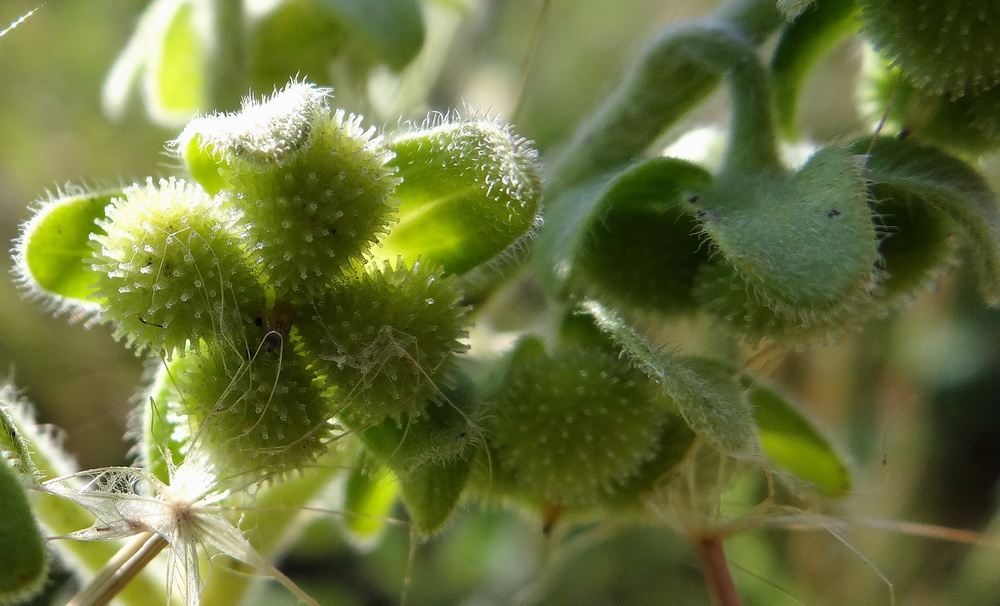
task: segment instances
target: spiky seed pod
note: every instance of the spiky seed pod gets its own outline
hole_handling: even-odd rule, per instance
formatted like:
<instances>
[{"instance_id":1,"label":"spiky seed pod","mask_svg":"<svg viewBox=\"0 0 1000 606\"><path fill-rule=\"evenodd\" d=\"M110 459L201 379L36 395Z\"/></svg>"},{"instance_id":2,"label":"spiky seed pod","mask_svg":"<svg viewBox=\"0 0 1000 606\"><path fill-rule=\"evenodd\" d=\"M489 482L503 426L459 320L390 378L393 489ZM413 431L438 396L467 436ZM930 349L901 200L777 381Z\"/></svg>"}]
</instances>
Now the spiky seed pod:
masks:
<instances>
[{"instance_id":1,"label":"spiky seed pod","mask_svg":"<svg viewBox=\"0 0 1000 606\"><path fill-rule=\"evenodd\" d=\"M399 259L395 267L387 263L380 269L372 268L350 280L338 284L314 303L311 309L300 311L298 329L306 348L324 363L318 367L338 389L338 397L351 407L350 414L356 425L366 425L390 417L398 418L403 413L418 414L427 400L435 398L453 363L453 355L466 351L466 308L459 303L460 296L453 279L441 277L441 268L418 261L409 266Z\"/></svg>"},{"instance_id":2,"label":"spiky seed pod","mask_svg":"<svg viewBox=\"0 0 1000 606\"><path fill-rule=\"evenodd\" d=\"M114 199L101 226L105 233L92 235L97 247L93 268L99 274L94 294L104 300L100 318L115 325L115 338L124 339L140 353L148 349L171 351L197 344L199 339L242 335L252 316L263 309L263 288L247 261L242 241L244 235L237 212L221 208L201 187L171 178L126 188L123 198Z\"/></svg>"},{"instance_id":3,"label":"spiky seed pod","mask_svg":"<svg viewBox=\"0 0 1000 606\"><path fill-rule=\"evenodd\" d=\"M372 128L363 128L360 117L337 109L332 114L326 100L329 91L311 85L294 83L260 103L246 102L240 113L204 117L192 122L178 140L179 149L195 160L202 159L196 151L209 152L215 159L223 183L220 195L244 213L254 248L253 256L283 300L304 301L308 295L323 291L352 264L364 260L373 244L386 233L396 210L390 195L397 182L393 169L386 164L393 157ZM200 172L207 172L198 162Z\"/></svg>"},{"instance_id":4,"label":"spiky seed pod","mask_svg":"<svg viewBox=\"0 0 1000 606\"><path fill-rule=\"evenodd\" d=\"M875 47L901 67L913 82L921 88L957 97L987 90L1000 83L1000 54L996 40L996 29L1000 19L1000 4L993 0L861 0L863 29Z\"/></svg>"},{"instance_id":5,"label":"spiky seed pod","mask_svg":"<svg viewBox=\"0 0 1000 606\"><path fill-rule=\"evenodd\" d=\"M286 348L281 352L259 352L249 360L232 348L209 345L175 360L170 369L174 379L173 387L162 406L173 408L190 419L193 428L192 443L199 443L202 450L209 453L218 468L224 470L228 477L249 481L262 480L291 469L300 469L309 464L323 451L330 437L328 421L332 415L328 400L322 396L322 386L303 357Z\"/></svg>"},{"instance_id":6,"label":"spiky seed pod","mask_svg":"<svg viewBox=\"0 0 1000 606\"><path fill-rule=\"evenodd\" d=\"M519 497L538 504L556 504L568 507L593 505L614 493L614 488L625 481L658 452L661 429L668 417L672 402L654 382L624 361L602 350L583 349L559 351L550 356L538 351L538 342L526 341L516 350L509 370L491 399L492 406L486 429L495 457L493 464L498 470L498 486L504 486L503 478L510 478L510 489Z\"/></svg>"}]
</instances>

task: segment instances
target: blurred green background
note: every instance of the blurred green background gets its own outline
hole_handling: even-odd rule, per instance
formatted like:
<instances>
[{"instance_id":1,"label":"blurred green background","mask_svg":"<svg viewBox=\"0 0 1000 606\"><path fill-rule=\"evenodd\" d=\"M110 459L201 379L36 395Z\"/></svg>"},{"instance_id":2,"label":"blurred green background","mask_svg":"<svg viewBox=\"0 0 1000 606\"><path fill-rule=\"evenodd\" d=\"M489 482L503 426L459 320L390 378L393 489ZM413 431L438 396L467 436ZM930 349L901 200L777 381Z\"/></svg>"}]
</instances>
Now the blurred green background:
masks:
<instances>
[{"instance_id":1,"label":"blurred green background","mask_svg":"<svg viewBox=\"0 0 1000 606\"><path fill-rule=\"evenodd\" d=\"M749 351L751 366L792 393L850 457L857 475L855 495L823 509L845 517L915 521L975 530L995 526L1000 466L1000 312L985 309L959 270L900 313L834 343L800 352ZM683 539L661 527L582 528L567 547L546 544L538 521L527 515L469 504L442 534L419 546L411 565L406 528L395 528L372 553L359 554L336 537L336 514L318 515L308 540L294 550L283 567L324 604L397 604L408 576L410 604L708 604L696 556ZM173 164L163 147L178 131L151 125L135 106L119 122L106 119L99 104L104 75L127 40L144 0L49 0L34 16L0 40L0 239L10 244L35 203L69 183L112 184L171 174ZM629 60L653 31L673 21L710 11L715 2L631 0L553 0L539 33L535 63L527 75L523 68L544 3L540 0L470 1L440 76L430 83L430 106L406 108L418 120L424 111L467 106L515 121L517 130L537 143L546 162L592 108L615 85ZM1000 605L1000 551L857 527L838 538L825 531L759 530L727 541L728 553L747 604L890 604L889 579L898 604ZM11 280L0 280L0 368L36 406L41 421L60 427L81 468L127 463L128 444L122 434L145 363L113 341L105 327L89 328L50 316L41 304L23 299ZM855 133L870 117L858 116L851 84L862 54L856 42L840 46L820 67L803 102L803 131L821 140ZM687 126L724 122L726 97L719 93L690 116ZM665 327L659 341L698 348L697 324ZM9 0L0 4L0 25L38 6L35 0ZM277 585L259 598L259 604L293 603ZM983 166L994 183L1000 183L1000 161L992 157ZM394 127L398 117L377 116L374 123ZM41 603L59 600L57 583Z\"/></svg>"}]
</instances>

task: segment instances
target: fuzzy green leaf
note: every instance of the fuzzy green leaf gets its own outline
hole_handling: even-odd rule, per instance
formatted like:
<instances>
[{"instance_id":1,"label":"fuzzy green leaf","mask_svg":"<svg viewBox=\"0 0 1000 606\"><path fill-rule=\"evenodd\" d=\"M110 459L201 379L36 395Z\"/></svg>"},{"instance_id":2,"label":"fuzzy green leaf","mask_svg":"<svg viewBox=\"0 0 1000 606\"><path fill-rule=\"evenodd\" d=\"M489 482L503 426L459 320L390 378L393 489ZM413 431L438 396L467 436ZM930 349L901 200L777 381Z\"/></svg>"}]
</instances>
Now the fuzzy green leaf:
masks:
<instances>
[{"instance_id":1,"label":"fuzzy green leaf","mask_svg":"<svg viewBox=\"0 0 1000 606\"><path fill-rule=\"evenodd\" d=\"M321 0L322 4L338 15L345 23L348 29L361 35L374 52L383 59L388 66L397 71L403 68L413 59L423 46L425 30L418 0Z\"/></svg>"},{"instance_id":2,"label":"fuzzy green leaf","mask_svg":"<svg viewBox=\"0 0 1000 606\"><path fill-rule=\"evenodd\" d=\"M0 568L0 603L9 603L23 600L37 593L44 583L48 567L48 552L43 538L36 522L20 477L4 457L0 457L0 501L3 505L3 514L0 518L0 549L3 564Z\"/></svg>"},{"instance_id":3,"label":"fuzzy green leaf","mask_svg":"<svg viewBox=\"0 0 1000 606\"><path fill-rule=\"evenodd\" d=\"M847 150L832 147L817 151L793 177L765 175L727 179L715 190L706 192L690 208L721 255L717 264L705 267L696 293L706 309L729 322L750 338L762 336L799 339L841 331L867 317L878 259L878 240L858 159Z\"/></svg>"},{"instance_id":4,"label":"fuzzy green leaf","mask_svg":"<svg viewBox=\"0 0 1000 606\"><path fill-rule=\"evenodd\" d=\"M540 233L536 258L543 275L573 291L660 313L690 310L695 305L692 294L697 267L708 260L708 250L697 235L697 223L685 210L685 191L709 187L712 178L709 173L696 164L673 158L656 158L629 168L609 178L601 178L566 194L576 199L555 205Z\"/></svg>"},{"instance_id":5,"label":"fuzzy green leaf","mask_svg":"<svg viewBox=\"0 0 1000 606\"><path fill-rule=\"evenodd\" d=\"M72 457L64 451L51 427L38 425L28 402L18 397L17 393L10 386L1 386L0 391L0 414L6 417L7 424L15 429L18 437L23 440L31 454L32 463L39 481L68 476L77 471ZM93 515L71 501L48 496L31 499L32 512L47 536L59 536L87 527L93 523ZM62 563L82 578L90 578L114 557L121 546L113 542L99 541L53 541L50 545L58 552ZM151 574L140 574L124 588L118 598L122 604L131 605L154 603L166 603L165 588L161 578ZM7 504L4 496L0 495L0 503Z\"/></svg>"},{"instance_id":6,"label":"fuzzy green leaf","mask_svg":"<svg viewBox=\"0 0 1000 606\"><path fill-rule=\"evenodd\" d=\"M679 413L693 430L723 452L733 456L743 456L757 452L757 431L752 411L743 389L737 381L733 369L719 362L702 358L679 356L656 349L632 327L612 310L595 301L585 301L582 308L593 316L598 326L611 335L628 357L651 377L658 381L663 389L675 402Z\"/></svg>"},{"instance_id":7,"label":"fuzzy green leaf","mask_svg":"<svg viewBox=\"0 0 1000 606\"><path fill-rule=\"evenodd\" d=\"M876 240L864 183L855 156L842 149L831 147L818 152L788 181L737 183L708 194L692 206L707 233L723 255L776 307L787 305L818 309L836 305L868 283L877 257Z\"/></svg>"},{"instance_id":8,"label":"fuzzy green leaf","mask_svg":"<svg viewBox=\"0 0 1000 606\"><path fill-rule=\"evenodd\" d=\"M857 11L856 0L821 0L812 8L808 0L778 0L786 14L790 13L781 5L793 5L796 10L794 21L783 28L773 55L770 67L773 75L774 98L778 125L787 137L794 138L796 133L795 117L801 90L810 69L834 44L857 30Z\"/></svg>"},{"instance_id":9,"label":"fuzzy green leaf","mask_svg":"<svg viewBox=\"0 0 1000 606\"><path fill-rule=\"evenodd\" d=\"M99 276L91 267L90 261L94 254L90 239L91 234L103 232L97 222L105 218L106 208L113 197L122 195L120 190L109 190L86 192L80 190L59 197L43 204L31 220L24 225L15 249L15 270L18 282L33 295L49 300L57 311L73 310L83 315L94 314L99 307L91 289Z\"/></svg>"},{"instance_id":10,"label":"fuzzy green leaf","mask_svg":"<svg viewBox=\"0 0 1000 606\"><path fill-rule=\"evenodd\" d=\"M813 485L823 494L833 497L845 497L852 487L852 479L847 464L810 420L789 401L776 392L760 385L754 385L750 391L750 400L753 406L762 450L769 459L798 478Z\"/></svg>"},{"instance_id":11,"label":"fuzzy green leaf","mask_svg":"<svg viewBox=\"0 0 1000 606\"><path fill-rule=\"evenodd\" d=\"M870 139L859 140L851 147L859 154L871 149L865 165L866 175L880 199L917 199L953 220L964 232L963 244L978 273L980 292L989 305L1000 305L1000 210L995 193L976 170L961 160L937 149L894 138L880 138L870 147Z\"/></svg>"},{"instance_id":12,"label":"fuzzy green leaf","mask_svg":"<svg viewBox=\"0 0 1000 606\"><path fill-rule=\"evenodd\" d=\"M398 222L381 242L377 257L392 259L398 254L407 259L421 258L443 266L450 273L461 274L495 257L530 232L536 224L540 199L540 182L536 167L537 154L528 141L516 135L507 127L490 120L474 119L449 121L395 138L388 146L397 155L388 165L397 168L402 181L394 192L400 202Z\"/></svg>"},{"instance_id":13,"label":"fuzzy green leaf","mask_svg":"<svg viewBox=\"0 0 1000 606\"><path fill-rule=\"evenodd\" d=\"M414 528L423 535L430 535L441 529L456 507L467 483L472 467L473 458L471 457L457 458L443 464L428 464L398 478L400 494L410 516Z\"/></svg>"}]
</instances>

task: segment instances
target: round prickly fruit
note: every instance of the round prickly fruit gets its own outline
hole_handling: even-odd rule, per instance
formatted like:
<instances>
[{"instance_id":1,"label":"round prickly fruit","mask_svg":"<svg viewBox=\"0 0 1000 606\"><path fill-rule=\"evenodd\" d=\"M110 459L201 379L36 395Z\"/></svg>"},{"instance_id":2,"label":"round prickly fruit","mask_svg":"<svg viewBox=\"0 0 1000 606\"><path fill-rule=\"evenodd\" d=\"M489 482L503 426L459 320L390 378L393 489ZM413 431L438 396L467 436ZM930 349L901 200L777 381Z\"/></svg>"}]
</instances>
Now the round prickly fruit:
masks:
<instances>
[{"instance_id":1,"label":"round prickly fruit","mask_svg":"<svg viewBox=\"0 0 1000 606\"><path fill-rule=\"evenodd\" d=\"M105 233L92 235L97 245L93 268L99 274L94 294L103 300L101 319L115 324L115 338L124 338L140 352L147 349L172 351L196 344L200 338L234 337L242 335L252 316L263 308L263 289L247 262L241 240L243 236L235 211L222 209L202 188L171 178L126 188L124 196L113 201L101 226Z\"/></svg>"},{"instance_id":2,"label":"round prickly fruit","mask_svg":"<svg viewBox=\"0 0 1000 606\"><path fill-rule=\"evenodd\" d=\"M491 416L487 422L487 434L492 443L501 487L508 478L514 493L532 502L571 507L594 504L611 495L657 453L661 429L668 418L672 402L654 382L624 361L601 350L566 350L547 357L536 341L522 342L515 352L508 372L492 398Z\"/></svg>"},{"instance_id":3,"label":"round prickly fruit","mask_svg":"<svg viewBox=\"0 0 1000 606\"><path fill-rule=\"evenodd\" d=\"M333 287L306 312L300 311L299 332L308 350L325 363L319 368L338 389L338 397L351 407L350 414L356 423L368 424L406 413L418 413L426 401L435 397L452 364L454 354L466 351L465 308L459 304L459 295L453 279L441 278L441 268L415 262L409 267L399 259L394 269L387 263L380 269L372 269Z\"/></svg>"},{"instance_id":4,"label":"round prickly fruit","mask_svg":"<svg viewBox=\"0 0 1000 606\"><path fill-rule=\"evenodd\" d=\"M993 0L861 0L865 32L877 49L900 66L914 83L924 89L956 97L989 89L1000 83L1000 56L996 41L996 28L1000 18L1000 4Z\"/></svg>"},{"instance_id":5,"label":"round prickly fruit","mask_svg":"<svg viewBox=\"0 0 1000 606\"><path fill-rule=\"evenodd\" d=\"M312 462L323 450L329 437L328 420L332 415L328 400L322 396L322 386L307 366L306 359L286 348L282 352L260 353L248 360L235 350L212 345L177 360L171 371L175 379L173 401L163 406L175 406L190 419L195 430L191 443L201 442L200 448L210 454L219 469L225 470L227 476L250 480L261 479L292 469L298 469Z\"/></svg>"},{"instance_id":6,"label":"round prickly fruit","mask_svg":"<svg viewBox=\"0 0 1000 606\"><path fill-rule=\"evenodd\" d=\"M307 295L322 292L352 264L364 259L375 242L386 233L396 210L390 195L397 182L394 169L386 165L392 154L374 134L374 128L363 129L360 117L337 110L332 114L326 100L328 91L308 85L294 83L262 103L246 103L240 113L205 117L191 123L177 143L192 158L201 158L193 149L208 151L218 161L217 168L225 184L220 194L245 214L255 259L282 299L304 301Z\"/></svg>"}]
</instances>

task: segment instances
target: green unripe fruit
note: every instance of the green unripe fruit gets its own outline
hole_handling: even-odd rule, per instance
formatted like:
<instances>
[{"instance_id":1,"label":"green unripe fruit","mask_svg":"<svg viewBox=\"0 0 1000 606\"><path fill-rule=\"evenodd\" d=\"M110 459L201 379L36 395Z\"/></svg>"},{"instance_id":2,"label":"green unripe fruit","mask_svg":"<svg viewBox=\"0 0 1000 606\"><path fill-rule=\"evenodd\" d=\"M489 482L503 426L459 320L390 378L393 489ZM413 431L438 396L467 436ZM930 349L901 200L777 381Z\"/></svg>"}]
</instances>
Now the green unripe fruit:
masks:
<instances>
[{"instance_id":1,"label":"green unripe fruit","mask_svg":"<svg viewBox=\"0 0 1000 606\"><path fill-rule=\"evenodd\" d=\"M672 402L655 383L644 374L617 357L600 350L564 350L549 356L542 352L537 342L525 341L515 352L509 369L491 398L492 406L486 427L492 450L498 486L534 503L560 505L570 507L594 504L609 496L657 453L661 430L668 417Z\"/></svg>"},{"instance_id":2,"label":"green unripe fruit","mask_svg":"<svg viewBox=\"0 0 1000 606\"><path fill-rule=\"evenodd\" d=\"M219 194L244 213L254 258L282 299L303 301L308 294L320 293L354 263L364 260L371 246L385 234L396 210L390 195L398 180L386 164L392 155L374 135L374 129L362 127L360 117L337 110L332 113L326 101L328 91L295 82L262 103L245 102L242 112L194 120L178 140L179 148L208 183L216 183L204 165L204 154L212 156L225 185Z\"/></svg>"},{"instance_id":3,"label":"green unripe fruit","mask_svg":"<svg viewBox=\"0 0 1000 606\"><path fill-rule=\"evenodd\" d=\"M957 97L987 90L1000 83L1000 54L996 40L996 29L1000 19L1000 4L993 0L861 0L863 29L876 48L885 56L901 67L913 82L921 88Z\"/></svg>"},{"instance_id":4,"label":"green unripe fruit","mask_svg":"<svg viewBox=\"0 0 1000 606\"><path fill-rule=\"evenodd\" d=\"M330 434L328 422L332 414L328 401L322 395L322 386L308 367L305 359L285 347L281 352L259 353L248 361L237 351L217 346L208 346L177 360L171 372L175 380L175 396L163 406L175 406L178 411L188 416L194 429L192 443L202 442L201 448L210 454L217 467L228 477L247 476L251 481L308 465L325 449Z\"/></svg>"},{"instance_id":5,"label":"green unripe fruit","mask_svg":"<svg viewBox=\"0 0 1000 606\"><path fill-rule=\"evenodd\" d=\"M1000 147L1000 86L975 94L954 98L950 93L922 89L905 80L899 80L899 70L875 66L871 71L869 83L872 111L880 119L885 116L888 124L906 133L908 138L955 150L959 152L983 153Z\"/></svg>"},{"instance_id":6,"label":"green unripe fruit","mask_svg":"<svg viewBox=\"0 0 1000 606\"><path fill-rule=\"evenodd\" d=\"M0 456L0 501L3 513L0 517L0 549L3 553L0 568L0 603L7 604L26 600L39 591L44 583L48 569L48 555L43 538L36 522L20 479L5 459Z\"/></svg>"},{"instance_id":7,"label":"green unripe fruit","mask_svg":"<svg viewBox=\"0 0 1000 606\"><path fill-rule=\"evenodd\" d=\"M93 268L99 275L94 294L104 300L100 318L115 325L115 338L125 338L139 353L147 349L170 351L197 344L199 338L242 335L251 318L263 308L263 287L245 259L238 213L222 208L199 187L176 179L161 180L156 185L150 178L144 186L132 186L124 191L124 198L114 199L101 226L105 233L91 236L97 245Z\"/></svg>"},{"instance_id":8,"label":"green unripe fruit","mask_svg":"<svg viewBox=\"0 0 1000 606\"><path fill-rule=\"evenodd\" d=\"M389 417L399 418L402 413L419 413L427 400L436 397L452 366L454 354L465 352L465 316L467 309L459 303L459 294L453 279L441 278L441 269L416 261L409 267L400 259L394 268L387 263L380 269L371 269L333 287L309 309L300 311L298 329L306 348L323 362L317 367L338 389L337 396L351 407L350 414L356 426L368 425Z\"/></svg>"}]
</instances>

